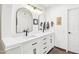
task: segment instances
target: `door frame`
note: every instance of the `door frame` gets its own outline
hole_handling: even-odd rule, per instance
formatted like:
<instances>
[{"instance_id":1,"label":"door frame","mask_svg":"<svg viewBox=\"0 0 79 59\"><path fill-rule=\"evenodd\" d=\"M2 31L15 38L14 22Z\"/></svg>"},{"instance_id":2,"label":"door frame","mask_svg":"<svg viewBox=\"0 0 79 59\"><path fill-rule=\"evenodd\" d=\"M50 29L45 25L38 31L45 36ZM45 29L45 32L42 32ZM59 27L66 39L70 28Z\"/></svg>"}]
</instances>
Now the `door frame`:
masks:
<instances>
[{"instance_id":1,"label":"door frame","mask_svg":"<svg viewBox=\"0 0 79 59\"><path fill-rule=\"evenodd\" d=\"M70 11L75 9L79 9L79 7L75 8L73 8L67 9L67 47L66 52L70 51L69 50L69 39L70 41L69 36L71 34L68 34L69 30L69 26L70 28L69 23L69 13ZM72 51L71 50L71 52L72 52Z\"/></svg>"}]
</instances>

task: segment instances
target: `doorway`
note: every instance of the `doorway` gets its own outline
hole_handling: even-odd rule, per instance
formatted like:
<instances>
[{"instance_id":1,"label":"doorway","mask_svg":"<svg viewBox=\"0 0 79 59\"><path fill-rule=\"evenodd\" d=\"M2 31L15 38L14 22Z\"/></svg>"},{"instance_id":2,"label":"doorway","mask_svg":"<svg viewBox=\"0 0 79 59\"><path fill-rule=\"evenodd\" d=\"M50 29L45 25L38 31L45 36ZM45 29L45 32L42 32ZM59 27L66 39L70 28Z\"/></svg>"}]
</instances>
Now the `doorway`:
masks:
<instances>
[{"instance_id":1,"label":"doorway","mask_svg":"<svg viewBox=\"0 0 79 59\"><path fill-rule=\"evenodd\" d=\"M75 8L73 9L69 9L68 12L68 51L75 52L75 53L79 53L79 8Z\"/></svg>"}]
</instances>

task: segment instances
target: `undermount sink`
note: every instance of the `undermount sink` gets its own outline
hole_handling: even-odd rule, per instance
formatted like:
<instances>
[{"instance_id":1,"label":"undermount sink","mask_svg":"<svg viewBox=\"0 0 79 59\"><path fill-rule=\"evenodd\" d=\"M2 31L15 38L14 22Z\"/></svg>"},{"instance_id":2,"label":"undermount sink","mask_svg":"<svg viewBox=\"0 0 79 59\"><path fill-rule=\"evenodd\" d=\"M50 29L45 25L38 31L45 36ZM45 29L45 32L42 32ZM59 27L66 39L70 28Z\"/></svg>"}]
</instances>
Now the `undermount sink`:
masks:
<instances>
[{"instance_id":1,"label":"undermount sink","mask_svg":"<svg viewBox=\"0 0 79 59\"><path fill-rule=\"evenodd\" d=\"M26 38L32 38L37 36L34 35L30 35L26 36Z\"/></svg>"},{"instance_id":2,"label":"undermount sink","mask_svg":"<svg viewBox=\"0 0 79 59\"><path fill-rule=\"evenodd\" d=\"M21 42L25 42L27 39L27 41L35 38L37 36L33 35L27 35L29 36L25 36L17 37L17 40L15 41L19 42L17 41Z\"/></svg>"},{"instance_id":3,"label":"undermount sink","mask_svg":"<svg viewBox=\"0 0 79 59\"><path fill-rule=\"evenodd\" d=\"M22 36L19 37L21 38L27 38L25 39L32 38L37 37L37 36L31 33L28 33L27 37L26 35Z\"/></svg>"}]
</instances>

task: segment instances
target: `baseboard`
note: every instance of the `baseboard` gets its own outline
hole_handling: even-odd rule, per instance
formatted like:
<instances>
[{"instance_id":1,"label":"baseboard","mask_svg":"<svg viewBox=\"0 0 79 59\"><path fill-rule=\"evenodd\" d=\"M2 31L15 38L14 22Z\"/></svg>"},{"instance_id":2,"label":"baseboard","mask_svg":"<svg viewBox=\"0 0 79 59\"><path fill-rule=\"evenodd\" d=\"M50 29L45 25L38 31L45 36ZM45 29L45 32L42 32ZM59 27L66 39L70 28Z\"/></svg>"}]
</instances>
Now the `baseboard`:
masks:
<instances>
[{"instance_id":1,"label":"baseboard","mask_svg":"<svg viewBox=\"0 0 79 59\"><path fill-rule=\"evenodd\" d=\"M79 54L71 51L67 51L70 53L75 54Z\"/></svg>"},{"instance_id":2,"label":"baseboard","mask_svg":"<svg viewBox=\"0 0 79 59\"><path fill-rule=\"evenodd\" d=\"M56 48L65 52L66 52L66 49L65 49L58 47L54 46L54 48Z\"/></svg>"}]
</instances>

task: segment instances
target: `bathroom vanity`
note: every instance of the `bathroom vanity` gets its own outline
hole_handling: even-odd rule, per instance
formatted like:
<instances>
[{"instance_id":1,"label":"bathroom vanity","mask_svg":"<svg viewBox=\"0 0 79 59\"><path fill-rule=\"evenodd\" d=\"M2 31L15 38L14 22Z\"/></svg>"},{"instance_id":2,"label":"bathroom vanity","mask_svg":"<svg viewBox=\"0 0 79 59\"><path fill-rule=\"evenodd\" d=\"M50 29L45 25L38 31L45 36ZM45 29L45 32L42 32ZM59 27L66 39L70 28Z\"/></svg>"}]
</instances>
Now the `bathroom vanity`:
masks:
<instances>
[{"instance_id":1,"label":"bathroom vanity","mask_svg":"<svg viewBox=\"0 0 79 59\"><path fill-rule=\"evenodd\" d=\"M46 22L45 16L44 18L43 13L41 16L41 13L39 18L38 16L40 15L34 10L32 10L33 8L30 9L31 6L25 5L2 5L2 15L1 13L2 17L2 24L1 22L2 26L2 35L1 33L2 37L2 40L4 44L5 48L4 46L4 52L7 54L47 54L54 46L54 32L51 28L51 31L50 29L46 29L47 27L47 26L45 22ZM40 22L36 22L36 20L33 25L33 21L35 21L32 19L35 19ZM41 28L40 25L41 21L42 23Z\"/></svg>"},{"instance_id":2,"label":"bathroom vanity","mask_svg":"<svg viewBox=\"0 0 79 59\"><path fill-rule=\"evenodd\" d=\"M30 36L26 37L22 37L8 38L4 38L4 40L3 40L5 44L5 53L8 54L47 54L54 46L54 33L52 32L48 32L46 33L42 33Z\"/></svg>"}]
</instances>

